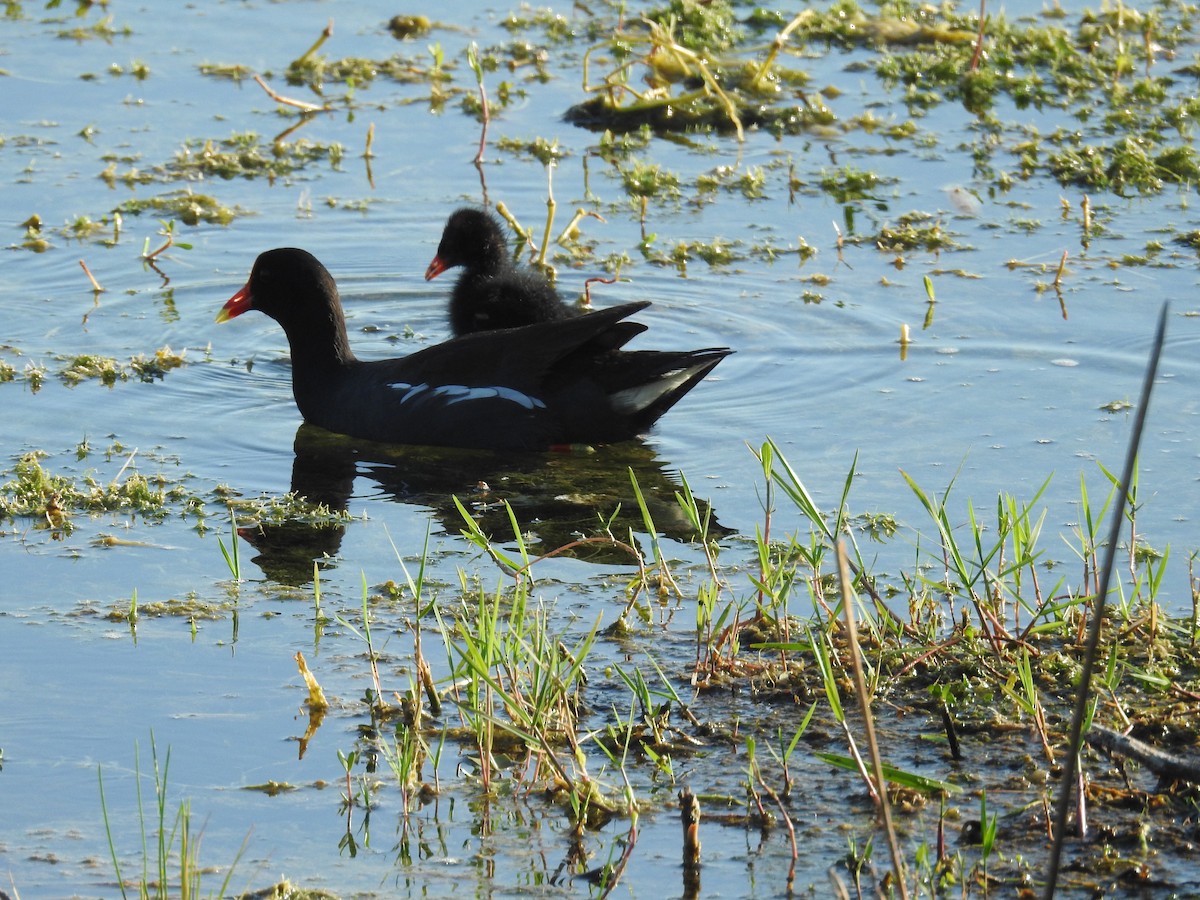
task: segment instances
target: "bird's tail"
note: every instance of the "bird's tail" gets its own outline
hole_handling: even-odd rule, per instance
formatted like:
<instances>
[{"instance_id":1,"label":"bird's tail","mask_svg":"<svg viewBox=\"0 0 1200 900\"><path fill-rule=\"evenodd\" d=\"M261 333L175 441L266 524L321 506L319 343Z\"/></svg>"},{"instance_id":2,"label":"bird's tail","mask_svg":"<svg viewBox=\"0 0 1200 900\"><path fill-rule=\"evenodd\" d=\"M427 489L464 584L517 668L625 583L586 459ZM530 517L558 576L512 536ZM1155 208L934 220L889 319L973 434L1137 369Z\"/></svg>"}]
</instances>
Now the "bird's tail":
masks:
<instances>
[{"instance_id":1,"label":"bird's tail","mask_svg":"<svg viewBox=\"0 0 1200 900\"><path fill-rule=\"evenodd\" d=\"M627 351L620 354L623 359L624 386L610 385L610 395L614 408L635 421L639 432L647 429L695 386L724 358L732 352L729 348L707 348L699 350L679 352L665 351Z\"/></svg>"}]
</instances>

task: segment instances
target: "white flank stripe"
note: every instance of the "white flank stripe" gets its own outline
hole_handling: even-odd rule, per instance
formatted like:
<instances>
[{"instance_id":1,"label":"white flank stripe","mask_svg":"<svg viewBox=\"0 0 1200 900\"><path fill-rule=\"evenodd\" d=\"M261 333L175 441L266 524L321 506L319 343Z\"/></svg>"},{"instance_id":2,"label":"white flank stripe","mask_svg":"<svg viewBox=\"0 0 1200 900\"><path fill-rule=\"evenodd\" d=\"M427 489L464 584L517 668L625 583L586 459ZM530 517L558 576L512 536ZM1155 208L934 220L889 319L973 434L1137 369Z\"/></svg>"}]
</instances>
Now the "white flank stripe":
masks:
<instances>
[{"instance_id":1,"label":"white flank stripe","mask_svg":"<svg viewBox=\"0 0 1200 900\"><path fill-rule=\"evenodd\" d=\"M423 383L415 386L409 383L398 382L387 385L392 389L403 392L401 403L403 404L427 392L432 396L443 398L448 406L465 401L491 399L496 398L515 403L529 410L545 408L545 403L539 399L511 388L501 386L471 387L463 385L441 385L431 388L429 384Z\"/></svg>"}]
</instances>

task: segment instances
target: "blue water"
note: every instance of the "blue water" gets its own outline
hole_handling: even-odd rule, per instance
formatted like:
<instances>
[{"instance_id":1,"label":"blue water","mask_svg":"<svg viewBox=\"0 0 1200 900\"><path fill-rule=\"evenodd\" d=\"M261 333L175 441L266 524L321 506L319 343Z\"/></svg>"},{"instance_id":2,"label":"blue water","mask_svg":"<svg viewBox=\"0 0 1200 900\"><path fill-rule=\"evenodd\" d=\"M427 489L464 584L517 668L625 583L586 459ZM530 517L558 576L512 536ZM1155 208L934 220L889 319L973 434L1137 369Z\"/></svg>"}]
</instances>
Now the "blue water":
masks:
<instances>
[{"instance_id":1,"label":"blue water","mask_svg":"<svg viewBox=\"0 0 1200 900\"><path fill-rule=\"evenodd\" d=\"M139 858L132 778L135 741L146 773L151 745L170 750L170 797L189 797L205 831L202 860L226 864L250 835L233 887L259 887L284 874L308 885L391 896L443 896L465 879L497 895L579 893L585 888L544 884L563 851L562 822L545 820L540 803L482 847L471 842L461 793L414 821L433 847L419 866L399 863L396 792L382 792L372 845L354 860L339 852L339 751L353 747L367 683L362 645L341 625L315 637L311 584L281 588L243 547L246 583L236 595L238 613L210 621L143 617L136 633L98 613L166 600L232 601L216 532L229 539L216 487L252 497L290 490L297 425L282 331L264 316L212 323L261 250L290 245L311 249L339 280L356 351L365 358L395 355L444 339L448 279L422 281L448 212L483 197L474 158L480 126L451 99L431 106L428 85L379 81L355 87L356 108L317 115L297 136L346 148L341 164L317 163L290 177L110 187L100 175L166 163L187 140L254 131L268 138L296 122L253 84L201 76L200 63L243 63L287 95L316 99L281 74L334 17L331 57L403 54L426 64L429 44L441 43L458 92L475 91L464 47L508 42L503 4L455 3L429 37L399 44L385 29L391 3L223 2L165 10L150 4L48 11L29 3L1 23L0 177L10 245L0 276L5 309L0 358L21 372L30 361L49 370L42 390L1 383L3 468L27 450L47 450L47 470L111 479L128 459L142 473L185 480L216 512L207 535L179 515L154 527L117 513L78 521L74 534L55 541L28 519L5 524L0 546L0 889L8 872L21 897L115 896L95 777L101 767L127 868ZM599 136L564 124L560 113L579 98L577 69L552 63L544 85L524 71L488 73L490 89L506 78L529 95L495 114L484 173L489 193L540 234L548 182L541 163L497 150L498 139L556 138L568 154L552 172L560 228L576 206L600 206L606 222L584 222L599 257L627 252L626 282L596 288L597 305L651 298L641 347L732 346L736 351L647 437L648 469L666 479L681 471L732 533L722 558L736 565L761 519L762 476L750 449L773 437L821 504L832 505L857 454L851 511L895 512L908 536L887 546L864 543L887 574L912 566L916 528L929 549L933 532L900 470L934 493L952 483L951 520L966 526L968 500L987 516L1001 492L1028 499L1049 477L1045 550L1074 571L1080 475L1097 502L1124 456L1132 414L1101 409L1137 397L1160 304L1170 301L1169 332L1141 454L1138 535L1173 556L1159 601L1176 614L1191 609L1185 557L1196 547L1200 321L1195 253L1169 244L1154 266L1122 267L1166 226L1195 227L1190 195L1169 190L1153 198L1090 197L1105 230L1082 247L1078 191L1037 176L996 197L972 173L970 116L950 103L917 121L929 147L864 135L700 137L689 143L658 140L641 154L691 181L722 164L768 172L764 200L719 191L706 203L651 203L646 227L661 248L692 239L816 246L814 259L747 257L720 268L693 259L685 274L640 259L638 215L595 150ZM491 588L501 579L428 496L395 503L396 486L362 470L346 503L355 517L333 545L321 579L329 609L356 615L363 585L403 579L396 550L412 565L428 533L439 556L431 575L445 603L458 598L459 569ZM854 221L862 233L909 210L936 211L962 250L895 256L849 243L838 260L835 228L854 238L842 207L812 190L788 200L787 160L807 183L848 163L896 178ZM159 217L126 215L116 245L66 239L56 230L84 214L96 220L124 200L187 187L248 211L229 226L178 227L183 242L159 263L169 284L139 261L145 239L158 244ZM546 564L544 597L576 631L620 614L629 565L562 560ZM733 895L778 896L787 849L778 831L763 854L713 830L706 887ZM159 383L62 385L59 356L92 353L126 359L168 345L188 360ZM815 84L837 83L844 117L871 103L880 117L908 114L868 73L846 71L859 52L810 59ZM302 761L296 757L304 691L291 656L302 649L338 705ZM633 884L674 863L675 821L648 815ZM813 844L803 884L824 884L824 867L846 849L835 834ZM119 32L109 40L58 38L58 31L111 16ZM396 634L387 673L393 690L406 689L409 637ZM42 254L19 249L24 219L39 214L52 247ZM692 612L686 608L665 652L687 660ZM597 271L560 264L560 285L570 294ZM240 788L271 779L300 789L274 798ZM976 189L979 208L958 213L949 190ZM1064 250L1070 254L1061 303L1049 284ZM464 462L456 493L492 475ZM1054 117L998 108L998 117L1044 123ZM150 545L97 547L92 539L106 534ZM106 291L95 299L78 261L83 258ZM937 290L932 324L925 329L927 275ZM793 511L781 509L776 534L802 525ZM401 631L406 613L389 610L384 631ZM596 460L623 476L624 462L603 451ZM693 565L696 549L672 541L672 552ZM904 358L897 339L906 323L914 339ZM370 178L362 153L374 124ZM76 462L74 448L86 438L93 455ZM150 67L144 82L129 73L135 61Z\"/></svg>"}]
</instances>

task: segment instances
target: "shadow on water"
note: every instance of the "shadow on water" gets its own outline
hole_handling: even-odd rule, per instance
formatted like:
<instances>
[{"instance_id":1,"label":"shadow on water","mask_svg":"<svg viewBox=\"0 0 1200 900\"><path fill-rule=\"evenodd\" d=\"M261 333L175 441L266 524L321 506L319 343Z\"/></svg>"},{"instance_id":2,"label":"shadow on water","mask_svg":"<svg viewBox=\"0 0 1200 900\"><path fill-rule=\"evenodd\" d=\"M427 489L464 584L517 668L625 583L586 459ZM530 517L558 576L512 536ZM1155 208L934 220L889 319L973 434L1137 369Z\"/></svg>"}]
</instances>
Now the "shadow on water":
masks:
<instances>
[{"instance_id":1,"label":"shadow on water","mask_svg":"<svg viewBox=\"0 0 1200 900\"><path fill-rule=\"evenodd\" d=\"M509 453L381 444L348 438L305 423L296 431L291 491L336 513L347 510L357 478L369 479L376 487L357 495L428 507L446 533L458 533L464 524L453 498L458 497L486 533L503 545L513 532L504 503L511 505L532 555L545 554L585 537L611 532L619 541L646 530L629 474L634 473L658 534L684 542L696 537L695 530L676 500L680 479L643 441L629 441L586 452L546 453ZM313 580L313 560L337 556L346 525L343 521L324 519L315 522L308 516L240 528L239 532L259 553L253 560L273 582L301 587ZM592 562L631 564L626 551L598 541L567 550L569 555ZM710 535L726 535L705 501L698 501L702 513L710 513Z\"/></svg>"}]
</instances>

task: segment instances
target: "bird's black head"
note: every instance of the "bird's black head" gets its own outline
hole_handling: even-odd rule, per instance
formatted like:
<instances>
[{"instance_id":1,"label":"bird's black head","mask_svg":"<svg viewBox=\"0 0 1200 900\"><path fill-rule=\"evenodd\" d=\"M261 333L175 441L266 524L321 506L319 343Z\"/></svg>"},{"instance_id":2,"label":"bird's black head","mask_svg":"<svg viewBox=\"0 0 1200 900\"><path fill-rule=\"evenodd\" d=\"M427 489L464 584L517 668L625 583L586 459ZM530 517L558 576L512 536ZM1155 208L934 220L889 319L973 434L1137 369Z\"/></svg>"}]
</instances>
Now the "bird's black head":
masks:
<instances>
[{"instance_id":1,"label":"bird's black head","mask_svg":"<svg viewBox=\"0 0 1200 900\"><path fill-rule=\"evenodd\" d=\"M311 253L297 248L279 248L261 253L256 260L246 285L225 304L217 321L225 321L251 309L261 311L286 327L292 322L326 317L329 307L340 305L335 281L326 269Z\"/></svg>"},{"instance_id":2,"label":"bird's black head","mask_svg":"<svg viewBox=\"0 0 1200 900\"><path fill-rule=\"evenodd\" d=\"M504 265L507 261L508 248L502 225L495 216L481 209L467 207L456 210L448 219L439 244L435 260L441 264L438 272L457 266L490 268Z\"/></svg>"},{"instance_id":3,"label":"bird's black head","mask_svg":"<svg viewBox=\"0 0 1200 900\"><path fill-rule=\"evenodd\" d=\"M312 254L298 248L278 248L260 254L244 287L229 299L218 315L217 322L223 322L252 309L266 314L281 325L288 337L294 360L298 353L322 361L329 359L344 362L352 360L345 331L345 323L337 288L332 276Z\"/></svg>"}]
</instances>

